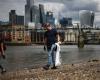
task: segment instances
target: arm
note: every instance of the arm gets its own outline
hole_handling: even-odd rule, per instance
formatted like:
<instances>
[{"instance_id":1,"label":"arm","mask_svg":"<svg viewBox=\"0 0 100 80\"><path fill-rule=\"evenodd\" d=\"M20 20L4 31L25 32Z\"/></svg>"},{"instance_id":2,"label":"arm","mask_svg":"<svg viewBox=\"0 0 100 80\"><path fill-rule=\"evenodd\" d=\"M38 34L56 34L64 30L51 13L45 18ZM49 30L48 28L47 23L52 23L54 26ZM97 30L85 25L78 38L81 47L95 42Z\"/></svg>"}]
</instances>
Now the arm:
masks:
<instances>
[{"instance_id":1,"label":"arm","mask_svg":"<svg viewBox=\"0 0 100 80\"><path fill-rule=\"evenodd\" d=\"M44 51L46 51L46 39L44 39Z\"/></svg>"},{"instance_id":2,"label":"arm","mask_svg":"<svg viewBox=\"0 0 100 80\"><path fill-rule=\"evenodd\" d=\"M45 36L44 41L44 46L46 46L47 42L47 38Z\"/></svg>"},{"instance_id":3,"label":"arm","mask_svg":"<svg viewBox=\"0 0 100 80\"><path fill-rule=\"evenodd\" d=\"M4 46L3 48L4 44L2 43L0 44L1 46L1 55L4 55Z\"/></svg>"},{"instance_id":4,"label":"arm","mask_svg":"<svg viewBox=\"0 0 100 80\"><path fill-rule=\"evenodd\" d=\"M3 42L0 44L1 48L1 55L3 58L4 60L5 58L4 50L4 46Z\"/></svg>"},{"instance_id":5,"label":"arm","mask_svg":"<svg viewBox=\"0 0 100 80\"><path fill-rule=\"evenodd\" d=\"M43 43L44 43L44 50L46 51L47 40L46 33L45 31Z\"/></svg>"}]
</instances>

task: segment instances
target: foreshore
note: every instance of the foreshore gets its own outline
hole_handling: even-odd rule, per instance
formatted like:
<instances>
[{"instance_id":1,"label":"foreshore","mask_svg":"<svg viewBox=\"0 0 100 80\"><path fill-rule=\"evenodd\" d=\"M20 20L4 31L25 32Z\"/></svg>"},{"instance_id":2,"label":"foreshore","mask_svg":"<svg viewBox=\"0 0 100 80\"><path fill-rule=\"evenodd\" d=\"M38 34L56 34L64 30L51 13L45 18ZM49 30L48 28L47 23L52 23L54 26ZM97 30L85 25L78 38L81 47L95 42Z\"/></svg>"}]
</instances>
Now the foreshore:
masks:
<instances>
[{"instance_id":1,"label":"foreshore","mask_svg":"<svg viewBox=\"0 0 100 80\"><path fill-rule=\"evenodd\" d=\"M0 73L0 80L100 80L100 60L90 60L90 61L82 63L72 64L68 65L70 64L66 64L62 65L57 69L53 70L55 69L44 70L41 65L41 68L34 69L30 69L26 68L27 69L20 70L13 72L8 72L4 74L1 75Z\"/></svg>"}]
</instances>

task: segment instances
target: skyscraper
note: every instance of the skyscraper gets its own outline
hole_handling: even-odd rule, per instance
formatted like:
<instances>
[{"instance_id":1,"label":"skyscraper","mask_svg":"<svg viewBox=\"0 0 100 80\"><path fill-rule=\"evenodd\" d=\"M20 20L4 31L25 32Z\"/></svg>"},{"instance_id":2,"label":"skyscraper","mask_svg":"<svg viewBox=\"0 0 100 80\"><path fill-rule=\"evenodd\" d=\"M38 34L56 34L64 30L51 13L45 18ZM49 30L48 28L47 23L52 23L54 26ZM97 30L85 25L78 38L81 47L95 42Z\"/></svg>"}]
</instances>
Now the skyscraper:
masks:
<instances>
[{"instance_id":1,"label":"skyscraper","mask_svg":"<svg viewBox=\"0 0 100 80\"><path fill-rule=\"evenodd\" d=\"M38 7L34 5L34 6L31 7L31 22L33 22L37 24L38 22L39 24L40 19L39 8L40 7Z\"/></svg>"},{"instance_id":2,"label":"skyscraper","mask_svg":"<svg viewBox=\"0 0 100 80\"><path fill-rule=\"evenodd\" d=\"M19 25L24 25L24 17L25 16L17 15L16 20L16 24Z\"/></svg>"},{"instance_id":3,"label":"skyscraper","mask_svg":"<svg viewBox=\"0 0 100 80\"><path fill-rule=\"evenodd\" d=\"M9 13L9 24L13 25L16 24L16 11L15 10L11 10Z\"/></svg>"},{"instance_id":4,"label":"skyscraper","mask_svg":"<svg viewBox=\"0 0 100 80\"><path fill-rule=\"evenodd\" d=\"M46 22L51 24L52 25L56 24L55 23L55 19L53 15L53 12L49 11L46 13Z\"/></svg>"},{"instance_id":5,"label":"skyscraper","mask_svg":"<svg viewBox=\"0 0 100 80\"><path fill-rule=\"evenodd\" d=\"M24 25L24 16L18 15L17 15L15 10L11 10L9 13L9 24L12 25Z\"/></svg>"},{"instance_id":6,"label":"skyscraper","mask_svg":"<svg viewBox=\"0 0 100 80\"><path fill-rule=\"evenodd\" d=\"M25 5L25 25L27 26L30 21L31 23L31 13L32 15L31 11L32 12L31 8L34 4L34 0L29 0L25 1L28 3Z\"/></svg>"},{"instance_id":7,"label":"skyscraper","mask_svg":"<svg viewBox=\"0 0 100 80\"><path fill-rule=\"evenodd\" d=\"M60 19L60 22L61 26L65 28L69 26L72 26L72 18L62 17L64 18Z\"/></svg>"},{"instance_id":8,"label":"skyscraper","mask_svg":"<svg viewBox=\"0 0 100 80\"><path fill-rule=\"evenodd\" d=\"M86 10L82 10L79 12L80 22L82 26L91 26L92 28L94 21L94 12L92 11Z\"/></svg>"},{"instance_id":9,"label":"skyscraper","mask_svg":"<svg viewBox=\"0 0 100 80\"><path fill-rule=\"evenodd\" d=\"M34 4L34 0L27 0L27 6L29 6L31 8Z\"/></svg>"},{"instance_id":10,"label":"skyscraper","mask_svg":"<svg viewBox=\"0 0 100 80\"><path fill-rule=\"evenodd\" d=\"M91 11L91 17L90 22L90 26L93 26L94 21L94 17L95 15L93 11Z\"/></svg>"},{"instance_id":11,"label":"skyscraper","mask_svg":"<svg viewBox=\"0 0 100 80\"><path fill-rule=\"evenodd\" d=\"M43 24L46 22L46 17L44 9L44 6L41 4L39 4L39 8L40 18L40 23Z\"/></svg>"}]
</instances>

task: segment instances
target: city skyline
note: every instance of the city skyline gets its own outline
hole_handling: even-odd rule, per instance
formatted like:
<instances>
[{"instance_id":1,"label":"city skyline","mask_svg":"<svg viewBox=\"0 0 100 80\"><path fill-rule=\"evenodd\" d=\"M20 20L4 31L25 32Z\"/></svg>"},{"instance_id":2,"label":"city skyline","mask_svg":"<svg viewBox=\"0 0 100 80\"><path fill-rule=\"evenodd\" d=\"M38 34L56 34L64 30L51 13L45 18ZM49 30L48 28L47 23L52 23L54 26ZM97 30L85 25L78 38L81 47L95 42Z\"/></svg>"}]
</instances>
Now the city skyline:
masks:
<instances>
[{"instance_id":1,"label":"city skyline","mask_svg":"<svg viewBox=\"0 0 100 80\"><path fill-rule=\"evenodd\" d=\"M49 0L51 1L47 0L35 0L35 5L41 4L40 3L44 5L46 11L49 10L53 11L54 12L54 16L56 17L60 16L60 17L64 16L68 17L72 17L74 21L78 21L79 19L79 11L82 10L90 10L95 12L95 24L96 24L100 23L100 14L99 10L100 12L100 8L99 4L100 6L100 1L98 0L93 0L89 1L85 0ZM11 9L15 9L18 15L24 15L25 13L25 8L26 0L20 0L22 1L16 0L0 0L0 21L8 21L9 17L8 19L9 15L8 13Z\"/></svg>"}]
</instances>

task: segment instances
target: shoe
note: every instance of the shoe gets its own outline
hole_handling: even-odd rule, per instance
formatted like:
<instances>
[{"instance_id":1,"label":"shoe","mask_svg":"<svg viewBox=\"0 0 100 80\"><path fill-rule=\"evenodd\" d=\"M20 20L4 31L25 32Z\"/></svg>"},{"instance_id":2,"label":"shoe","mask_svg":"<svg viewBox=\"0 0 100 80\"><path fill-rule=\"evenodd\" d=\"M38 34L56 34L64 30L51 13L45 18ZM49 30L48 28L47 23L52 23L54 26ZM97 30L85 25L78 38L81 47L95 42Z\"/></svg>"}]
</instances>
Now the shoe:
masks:
<instances>
[{"instance_id":1,"label":"shoe","mask_svg":"<svg viewBox=\"0 0 100 80\"><path fill-rule=\"evenodd\" d=\"M1 72L1 74L4 74L6 71L4 68Z\"/></svg>"},{"instance_id":2,"label":"shoe","mask_svg":"<svg viewBox=\"0 0 100 80\"><path fill-rule=\"evenodd\" d=\"M43 69L48 70L49 69L49 65L47 65L43 67Z\"/></svg>"},{"instance_id":3,"label":"shoe","mask_svg":"<svg viewBox=\"0 0 100 80\"><path fill-rule=\"evenodd\" d=\"M51 69L58 69L56 68L58 67L55 66L51 67Z\"/></svg>"}]
</instances>

